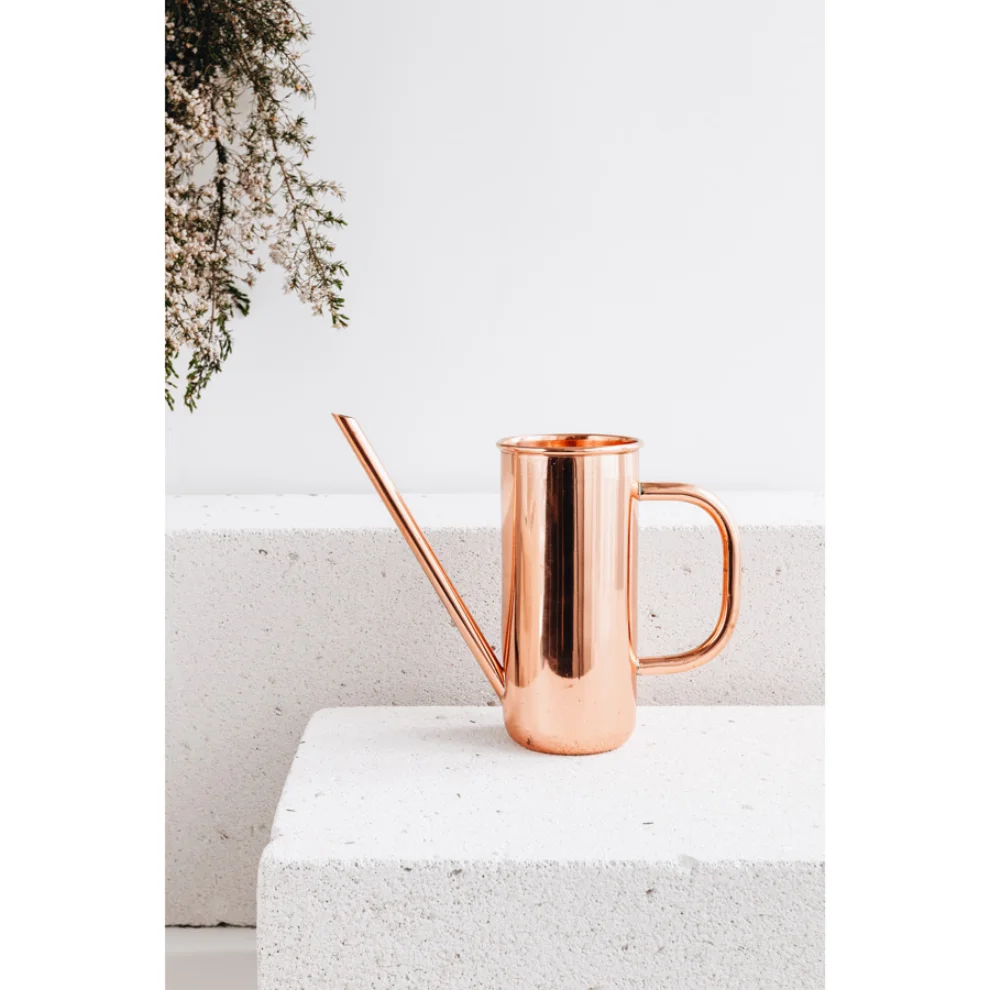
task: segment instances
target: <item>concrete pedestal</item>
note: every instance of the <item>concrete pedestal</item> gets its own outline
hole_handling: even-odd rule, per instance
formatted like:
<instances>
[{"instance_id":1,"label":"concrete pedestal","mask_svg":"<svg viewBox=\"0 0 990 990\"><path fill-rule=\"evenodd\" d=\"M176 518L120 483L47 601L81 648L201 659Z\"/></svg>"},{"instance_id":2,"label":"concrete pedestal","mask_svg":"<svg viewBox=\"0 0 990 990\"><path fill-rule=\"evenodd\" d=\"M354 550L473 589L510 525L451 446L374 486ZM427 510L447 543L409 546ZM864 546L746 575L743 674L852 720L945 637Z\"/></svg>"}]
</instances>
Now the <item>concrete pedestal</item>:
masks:
<instances>
[{"instance_id":1,"label":"concrete pedestal","mask_svg":"<svg viewBox=\"0 0 990 990\"><path fill-rule=\"evenodd\" d=\"M803 990L823 986L823 960L822 709L814 707L640 708L632 741L613 753L577 758L547 756L522 749L505 736L498 708L332 708L315 714L306 730L279 803L271 840L261 859L258 900L259 990L448 990L630 990L736 988Z\"/></svg>"}]
</instances>

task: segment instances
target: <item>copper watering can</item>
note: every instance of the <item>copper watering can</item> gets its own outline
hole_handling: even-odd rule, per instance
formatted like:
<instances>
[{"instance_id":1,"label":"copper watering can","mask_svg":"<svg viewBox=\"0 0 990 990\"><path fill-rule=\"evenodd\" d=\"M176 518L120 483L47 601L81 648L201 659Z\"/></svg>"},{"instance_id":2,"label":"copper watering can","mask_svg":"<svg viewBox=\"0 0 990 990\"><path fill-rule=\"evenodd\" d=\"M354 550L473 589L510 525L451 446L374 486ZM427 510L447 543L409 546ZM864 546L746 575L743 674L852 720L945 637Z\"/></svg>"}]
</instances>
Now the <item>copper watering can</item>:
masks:
<instances>
[{"instance_id":1,"label":"copper watering can","mask_svg":"<svg viewBox=\"0 0 990 990\"><path fill-rule=\"evenodd\" d=\"M724 508L707 492L686 484L638 481L638 440L623 436L568 434L513 437L501 440L503 662L499 660L463 602L354 418L333 414L336 421L502 703L506 730L517 743L543 753L579 755L610 751L629 739L635 725L637 674L668 674L691 670L711 660L729 641L737 619L740 570L737 533ZM713 633L698 647L673 656L637 657L637 509L639 500L685 501L706 510L719 528L723 549L722 604Z\"/></svg>"}]
</instances>

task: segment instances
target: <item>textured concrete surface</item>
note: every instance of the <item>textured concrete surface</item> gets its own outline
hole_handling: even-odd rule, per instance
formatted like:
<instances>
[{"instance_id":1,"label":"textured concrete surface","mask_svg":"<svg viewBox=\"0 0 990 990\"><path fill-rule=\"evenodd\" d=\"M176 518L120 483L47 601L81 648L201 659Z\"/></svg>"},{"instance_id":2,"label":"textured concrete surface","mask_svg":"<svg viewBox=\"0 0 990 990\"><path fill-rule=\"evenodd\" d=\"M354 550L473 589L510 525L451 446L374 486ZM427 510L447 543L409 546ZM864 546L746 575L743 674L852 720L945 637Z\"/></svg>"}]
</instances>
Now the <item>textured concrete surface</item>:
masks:
<instances>
[{"instance_id":1,"label":"textured concrete surface","mask_svg":"<svg viewBox=\"0 0 990 990\"><path fill-rule=\"evenodd\" d=\"M822 708L641 708L636 733L623 749L596 757L566 758L532 753L513 744L502 731L499 711L488 708L378 708L325 710L314 716L304 735L283 792L259 874L259 990L322 990L330 988L585 988L817 988L823 985Z\"/></svg>"},{"instance_id":2,"label":"textured concrete surface","mask_svg":"<svg viewBox=\"0 0 990 990\"><path fill-rule=\"evenodd\" d=\"M167 919L170 924L253 924L256 866L268 834L281 785L306 719L321 707L351 705L485 704L492 700L487 683L376 496L174 497L169 500L167 661ZM735 639L726 652L708 665L688 674L640 679L640 703L646 705L802 705L823 703L824 527L821 499L801 493L719 493L739 524L743 548L742 606ZM702 513L689 507L645 505L641 509L640 642L642 652L672 652L703 640L715 618L721 564L717 533ZM498 498L487 496L411 496L413 509L483 629L497 642L500 622Z\"/></svg>"}]
</instances>

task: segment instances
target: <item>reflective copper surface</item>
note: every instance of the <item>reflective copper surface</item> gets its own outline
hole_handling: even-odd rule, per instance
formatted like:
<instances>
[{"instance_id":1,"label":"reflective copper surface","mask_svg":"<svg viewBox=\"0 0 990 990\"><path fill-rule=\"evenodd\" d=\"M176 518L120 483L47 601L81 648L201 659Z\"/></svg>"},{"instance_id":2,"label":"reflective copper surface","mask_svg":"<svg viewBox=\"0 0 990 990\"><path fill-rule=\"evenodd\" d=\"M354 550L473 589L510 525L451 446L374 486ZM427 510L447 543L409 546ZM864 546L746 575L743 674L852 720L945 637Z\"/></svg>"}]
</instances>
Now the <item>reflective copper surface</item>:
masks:
<instances>
[{"instance_id":1,"label":"reflective copper surface","mask_svg":"<svg viewBox=\"0 0 990 990\"><path fill-rule=\"evenodd\" d=\"M635 726L636 673L674 673L700 666L718 653L732 634L738 610L739 560L736 533L722 506L710 495L689 485L638 482L638 440L630 437L582 434L517 437L501 440L503 665L485 639L354 419L334 416L502 703L506 730L519 744L538 751L561 754L590 754L614 749L627 739ZM717 523L723 542L723 597L720 615L711 636L695 649L670 657L636 658L637 508L641 499L686 501L705 509Z\"/></svg>"},{"instance_id":2,"label":"reflective copper surface","mask_svg":"<svg viewBox=\"0 0 990 990\"><path fill-rule=\"evenodd\" d=\"M676 483L640 483L638 496L641 500L664 501L681 501L693 504L707 512L715 522L721 537L723 552L722 596L720 613L712 632L703 643L691 650L671 656L639 658L639 673L644 674L677 673L694 669L709 661L723 649L734 631L738 615L741 568L736 530L724 507L713 495L693 486ZM631 629L635 622L631 617Z\"/></svg>"}]
</instances>

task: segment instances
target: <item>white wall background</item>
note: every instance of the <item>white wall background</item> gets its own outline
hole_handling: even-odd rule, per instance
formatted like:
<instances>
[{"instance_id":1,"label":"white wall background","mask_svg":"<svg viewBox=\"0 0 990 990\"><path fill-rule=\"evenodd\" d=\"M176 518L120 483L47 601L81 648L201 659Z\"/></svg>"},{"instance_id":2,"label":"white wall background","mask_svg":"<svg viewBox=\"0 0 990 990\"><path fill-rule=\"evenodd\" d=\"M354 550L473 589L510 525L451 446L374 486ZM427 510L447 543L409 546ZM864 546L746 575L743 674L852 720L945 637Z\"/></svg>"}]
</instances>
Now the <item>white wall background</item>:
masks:
<instances>
[{"instance_id":1,"label":"white wall background","mask_svg":"<svg viewBox=\"0 0 990 990\"><path fill-rule=\"evenodd\" d=\"M329 417L330 410L357 415L400 487L411 492L497 490L497 437L523 432L592 431L633 433L646 441L641 457L643 479L691 481L716 488L823 489L823 10L820 0L508 0L477 4L454 0L298 0L315 28L308 61L319 99L306 110L317 140L312 167L348 189L338 252L352 271L345 294L352 327L338 332L281 291L278 269L270 269L255 293L252 314L236 326L233 356L192 416L182 408L168 417L168 480L171 493L364 492L370 487Z\"/></svg>"}]
</instances>

